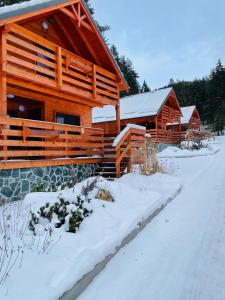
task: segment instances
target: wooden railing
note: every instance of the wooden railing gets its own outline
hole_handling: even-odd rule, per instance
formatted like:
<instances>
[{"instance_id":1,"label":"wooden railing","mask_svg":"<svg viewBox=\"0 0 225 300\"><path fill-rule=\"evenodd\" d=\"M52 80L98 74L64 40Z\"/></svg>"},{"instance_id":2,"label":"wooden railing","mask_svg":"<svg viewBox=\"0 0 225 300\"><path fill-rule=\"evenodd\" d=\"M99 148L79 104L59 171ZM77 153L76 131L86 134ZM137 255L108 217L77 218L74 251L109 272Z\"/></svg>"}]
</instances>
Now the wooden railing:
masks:
<instances>
[{"instance_id":1,"label":"wooden railing","mask_svg":"<svg viewBox=\"0 0 225 300\"><path fill-rule=\"evenodd\" d=\"M6 70L7 74L26 80L55 89L77 96L106 104L113 104L118 100L119 96L118 79L116 75L72 53L18 25L12 24L9 32L7 36L7 41L6 50L7 48Z\"/></svg>"},{"instance_id":2,"label":"wooden railing","mask_svg":"<svg viewBox=\"0 0 225 300\"><path fill-rule=\"evenodd\" d=\"M179 122L181 114L180 113L177 109L176 111L175 109L168 106L164 105L162 109L162 118L165 120L167 120L171 122Z\"/></svg>"},{"instance_id":3,"label":"wooden railing","mask_svg":"<svg viewBox=\"0 0 225 300\"><path fill-rule=\"evenodd\" d=\"M132 158L136 163L140 163L142 162L140 161L144 159L143 155L142 157L134 157L132 153L132 150L139 148L144 148L145 136L146 130L142 129L139 129L129 128L119 141L115 146L116 152L116 176L120 178L121 168L121 164L122 160L127 159L127 164L128 172L130 172L131 160Z\"/></svg>"},{"instance_id":4,"label":"wooden railing","mask_svg":"<svg viewBox=\"0 0 225 300\"><path fill-rule=\"evenodd\" d=\"M103 129L98 129L88 128L69 125L60 124L38 121L29 120L4 117L0 117L0 160L25 159L36 159L57 158L92 157L96 155L103 154Z\"/></svg>"},{"instance_id":5,"label":"wooden railing","mask_svg":"<svg viewBox=\"0 0 225 300\"><path fill-rule=\"evenodd\" d=\"M169 144L174 144L180 142L181 138L181 133L179 132L175 132L167 130L157 129L153 129L151 130L147 130L147 134L148 132L151 136L151 140L154 142L159 142Z\"/></svg>"}]
</instances>

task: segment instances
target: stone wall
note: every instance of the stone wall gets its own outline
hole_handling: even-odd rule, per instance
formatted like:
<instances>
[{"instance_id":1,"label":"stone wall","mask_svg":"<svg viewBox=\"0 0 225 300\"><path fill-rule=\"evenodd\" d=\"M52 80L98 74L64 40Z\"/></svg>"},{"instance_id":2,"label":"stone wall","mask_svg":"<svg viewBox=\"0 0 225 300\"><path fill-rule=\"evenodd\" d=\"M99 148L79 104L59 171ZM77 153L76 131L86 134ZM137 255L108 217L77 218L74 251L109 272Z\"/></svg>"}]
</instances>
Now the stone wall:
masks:
<instances>
[{"instance_id":1,"label":"stone wall","mask_svg":"<svg viewBox=\"0 0 225 300\"><path fill-rule=\"evenodd\" d=\"M93 171L97 168L97 164L88 164L86 165L74 165L56 166L37 168L16 169L0 170L0 202L9 201L15 201L23 199L26 194L35 190L39 186L49 187L53 186L58 187L70 182L72 178L71 173L75 176L77 183L91 176Z\"/></svg>"}]
</instances>

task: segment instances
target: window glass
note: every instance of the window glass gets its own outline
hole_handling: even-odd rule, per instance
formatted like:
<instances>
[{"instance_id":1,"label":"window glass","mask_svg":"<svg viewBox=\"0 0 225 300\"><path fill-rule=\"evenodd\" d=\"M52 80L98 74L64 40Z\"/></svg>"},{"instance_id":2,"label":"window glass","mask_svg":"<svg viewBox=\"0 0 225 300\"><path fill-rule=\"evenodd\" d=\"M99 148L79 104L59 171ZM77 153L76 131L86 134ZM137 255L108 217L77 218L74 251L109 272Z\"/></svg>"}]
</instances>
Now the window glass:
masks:
<instances>
[{"instance_id":1,"label":"window glass","mask_svg":"<svg viewBox=\"0 0 225 300\"><path fill-rule=\"evenodd\" d=\"M61 113L56 113L56 122L61 124L65 124L72 125L80 126L80 116L67 114Z\"/></svg>"}]
</instances>

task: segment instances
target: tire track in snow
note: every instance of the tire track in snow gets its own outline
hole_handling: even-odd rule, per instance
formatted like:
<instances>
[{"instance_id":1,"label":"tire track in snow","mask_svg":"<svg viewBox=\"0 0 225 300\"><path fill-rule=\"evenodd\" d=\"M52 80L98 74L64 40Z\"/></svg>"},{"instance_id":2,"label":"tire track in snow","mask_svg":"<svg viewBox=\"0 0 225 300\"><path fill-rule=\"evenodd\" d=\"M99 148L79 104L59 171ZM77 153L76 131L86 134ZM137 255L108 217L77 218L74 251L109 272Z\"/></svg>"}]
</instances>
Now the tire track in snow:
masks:
<instances>
[{"instance_id":1,"label":"tire track in snow","mask_svg":"<svg viewBox=\"0 0 225 300\"><path fill-rule=\"evenodd\" d=\"M160 215L132 242L113 258L106 268L78 300L153 300L225 300L225 196L225 150L223 149L214 156L203 158L194 158L187 161L194 165L188 168L182 193L162 211Z\"/></svg>"}]
</instances>

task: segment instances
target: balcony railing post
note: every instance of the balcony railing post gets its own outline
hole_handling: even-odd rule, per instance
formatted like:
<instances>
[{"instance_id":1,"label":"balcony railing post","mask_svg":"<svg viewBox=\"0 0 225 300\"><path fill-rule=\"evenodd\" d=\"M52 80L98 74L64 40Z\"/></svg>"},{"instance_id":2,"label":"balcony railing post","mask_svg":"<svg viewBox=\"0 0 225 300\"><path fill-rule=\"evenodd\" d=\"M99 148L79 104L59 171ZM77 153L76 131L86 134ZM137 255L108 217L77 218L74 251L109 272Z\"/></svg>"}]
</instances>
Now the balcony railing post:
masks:
<instances>
[{"instance_id":1,"label":"balcony railing post","mask_svg":"<svg viewBox=\"0 0 225 300\"><path fill-rule=\"evenodd\" d=\"M6 116L7 114L7 79L6 75L7 55L7 39L8 31L6 27L3 27L0 32L0 115L2 116ZM8 148L7 146L3 146L3 151L7 152ZM4 141L7 141L7 137L8 136L4 135L2 137ZM6 156L4 156L4 160L6 160L9 158ZM7 127L3 125L1 128L4 129Z\"/></svg>"},{"instance_id":2,"label":"balcony railing post","mask_svg":"<svg viewBox=\"0 0 225 300\"><path fill-rule=\"evenodd\" d=\"M97 94L96 87L96 65L93 65L93 98L95 99Z\"/></svg>"},{"instance_id":3,"label":"balcony railing post","mask_svg":"<svg viewBox=\"0 0 225 300\"><path fill-rule=\"evenodd\" d=\"M60 89L62 89L62 51L61 47L57 47L57 62L56 66L57 70L57 87Z\"/></svg>"}]
</instances>

